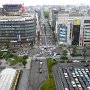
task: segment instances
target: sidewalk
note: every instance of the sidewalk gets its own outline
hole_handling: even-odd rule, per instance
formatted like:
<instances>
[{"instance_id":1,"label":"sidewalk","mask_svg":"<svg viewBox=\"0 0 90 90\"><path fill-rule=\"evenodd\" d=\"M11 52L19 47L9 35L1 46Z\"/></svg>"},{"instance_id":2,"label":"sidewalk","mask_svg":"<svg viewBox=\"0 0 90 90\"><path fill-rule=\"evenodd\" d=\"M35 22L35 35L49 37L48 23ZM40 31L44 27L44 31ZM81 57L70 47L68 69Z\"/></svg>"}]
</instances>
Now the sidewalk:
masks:
<instances>
[{"instance_id":1,"label":"sidewalk","mask_svg":"<svg viewBox=\"0 0 90 90\"><path fill-rule=\"evenodd\" d=\"M26 69L30 69L31 62L31 58L30 56L27 60Z\"/></svg>"},{"instance_id":2,"label":"sidewalk","mask_svg":"<svg viewBox=\"0 0 90 90\"><path fill-rule=\"evenodd\" d=\"M12 66L11 67L9 62L7 63L6 64L6 60L3 59L1 60L0 61L2 64L1 63L0 67L12 68L19 69L24 69L24 66L22 65L17 64ZM31 62L31 58L30 56L27 60L26 69L30 69Z\"/></svg>"}]
</instances>

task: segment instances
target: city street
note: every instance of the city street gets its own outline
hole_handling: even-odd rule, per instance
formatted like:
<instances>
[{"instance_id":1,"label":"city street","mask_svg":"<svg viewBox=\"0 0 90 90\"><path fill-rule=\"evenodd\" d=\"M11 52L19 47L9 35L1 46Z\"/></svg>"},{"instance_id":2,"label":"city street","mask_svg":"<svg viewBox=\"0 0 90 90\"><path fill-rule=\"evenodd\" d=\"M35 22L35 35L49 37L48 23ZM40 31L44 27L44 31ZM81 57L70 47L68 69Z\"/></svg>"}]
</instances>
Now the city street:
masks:
<instances>
[{"instance_id":1,"label":"city street","mask_svg":"<svg viewBox=\"0 0 90 90\"><path fill-rule=\"evenodd\" d=\"M35 47L36 48L30 49L28 50L28 54L31 58L30 74L29 80L30 78L29 83L29 90L39 90L40 86L44 81L48 79L47 67L47 63L46 58L50 58L48 57L50 56L48 51L52 50L51 51L54 49L55 49L55 47L57 46L53 45L52 34L48 24L47 25L47 21L44 20L46 19L41 20L43 21L42 28L40 30L40 40L39 44L40 42L39 46ZM51 50L51 47L53 49ZM41 17L44 18L43 16Z\"/></svg>"},{"instance_id":2,"label":"city street","mask_svg":"<svg viewBox=\"0 0 90 90\"><path fill-rule=\"evenodd\" d=\"M0 47L0 71L2 75L0 76L1 79L0 90L4 90L5 88L8 90L14 88L12 89L23 90L90 90L90 7L88 3L89 0L87 1L85 0L86 3L79 1L77 4L77 1L74 3L70 1L64 2L66 1L60 2L61 1L56 2L50 1L46 1L42 0L42 2L36 1L34 2L36 3L31 2L27 3L26 0L20 1L16 5L14 1L9 0L7 5L7 2L2 2L1 5L2 3L0 10ZM2 74L2 70L5 68L11 68L16 69L11 72L13 72L10 78L11 78L9 83L6 82L7 80L5 76L3 79L4 73ZM5 70L6 75L7 74L8 75ZM68 4L63 4L66 3Z\"/></svg>"},{"instance_id":3,"label":"city street","mask_svg":"<svg viewBox=\"0 0 90 90\"><path fill-rule=\"evenodd\" d=\"M41 60L42 64L40 66L40 60L38 59L37 61L33 60L32 60L31 64L30 75L30 89L28 90L38 90L40 86L44 81L48 79L47 68L46 60ZM40 70L40 69L42 69L41 73Z\"/></svg>"}]
</instances>

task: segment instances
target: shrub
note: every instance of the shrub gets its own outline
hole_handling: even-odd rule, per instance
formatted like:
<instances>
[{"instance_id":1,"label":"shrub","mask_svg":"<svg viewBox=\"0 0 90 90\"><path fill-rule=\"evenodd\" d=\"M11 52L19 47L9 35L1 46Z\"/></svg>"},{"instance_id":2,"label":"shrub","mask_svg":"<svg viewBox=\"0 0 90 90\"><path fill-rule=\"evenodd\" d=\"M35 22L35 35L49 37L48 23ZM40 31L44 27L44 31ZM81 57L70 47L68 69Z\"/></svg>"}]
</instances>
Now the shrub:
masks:
<instances>
[{"instance_id":1,"label":"shrub","mask_svg":"<svg viewBox=\"0 0 90 90\"><path fill-rule=\"evenodd\" d=\"M69 60L71 61L67 61L67 63L72 63L74 61Z\"/></svg>"},{"instance_id":2,"label":"shrub","mask_svg":"<svg viewBox=\"0 0 90 90\"><path fill-rule=\"evenodd\" d=\"M27 59L28 57L28 55L24 55L23 58L23 59Z\"/></svg>"},{"instance_id":3,"label":"shrub","mask_svg":"<svg viewBox=\"0 0 90 90\"><path fill-rule=\"evenodd\" d=\"M61 55L61 59L64 60L68 60L68 57L63 55L62 57Z\"/></svg>"}]
</instances>

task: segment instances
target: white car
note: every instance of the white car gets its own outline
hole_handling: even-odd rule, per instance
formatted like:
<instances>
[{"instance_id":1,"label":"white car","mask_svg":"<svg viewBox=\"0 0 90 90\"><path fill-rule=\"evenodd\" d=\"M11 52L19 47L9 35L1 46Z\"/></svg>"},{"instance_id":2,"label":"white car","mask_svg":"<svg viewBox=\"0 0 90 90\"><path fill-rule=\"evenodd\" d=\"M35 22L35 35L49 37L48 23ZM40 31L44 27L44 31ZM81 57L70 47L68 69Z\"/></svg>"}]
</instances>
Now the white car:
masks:
<instances>
[{"instance_id":1,"label":"white car","mask_svg":"<svg viewBox=\"0 0 90 90\"><path fill-rule=\"evenodd\" d=\"M65 90L70 90L67 88L65 88Z\"/></svg>"},{"instance_id":2,"label":"white car","mask_svg":"<svg viewBox=\"0 0 90 90\"><path fill-rule=\"evenodd\" d=\"M74 88L75 86L76 88L76 85L74 81L71 81L71 82Z\"/></svg>"},{"instance_id":3,"label":"white car","mask_svg":"<svg viewBox=\"0 0 90 90\"><path fill-rule=\"evenodd\" d=\"M90 86L88 86L87 89L90 90Z\"/></svg>"},{"instance_id":4,"label":"white car","mask_svg":"<svg viewBox=\"0 0 90 90\"><path fill-rule=\"evenodd\" d=\"M72 73L73 77L76 77L75 73Z\"/></svg>"},{"instance_id":5,"label":"white car","mask_svg":"<svg viewBox=\"0 0 90 90\"><path fill-rule=\"evenodd\" d=\"M74 60L73 62L80 62L78 60Z\"/></svg>"},{"instance_id":6,"label":"white car","mask_svg":"<svg viewBox=\"0 0 90 90\"><path fill-rule=\"evenodd\" d=\"M42 64L42 61L40 61L40 64Z\"/></svg>"},{"instance_id":7,"label":"white car","mask_svg":"<svg viewBox=\"0 0 90 90\"><path fill-rule=\"evenodd\" d=\"M68 77L67 73L64 73L65 77Z\"/></svg>"},{"instance_id":8,"label":"white car","mask_svg":"<svg viewBox=\"0 0 90 90\"><path fill-rule=\"evenodd\" d=\"M79 82L77 78L75 78L75 81L78 85Z\"/></svg>"}]
</instances>

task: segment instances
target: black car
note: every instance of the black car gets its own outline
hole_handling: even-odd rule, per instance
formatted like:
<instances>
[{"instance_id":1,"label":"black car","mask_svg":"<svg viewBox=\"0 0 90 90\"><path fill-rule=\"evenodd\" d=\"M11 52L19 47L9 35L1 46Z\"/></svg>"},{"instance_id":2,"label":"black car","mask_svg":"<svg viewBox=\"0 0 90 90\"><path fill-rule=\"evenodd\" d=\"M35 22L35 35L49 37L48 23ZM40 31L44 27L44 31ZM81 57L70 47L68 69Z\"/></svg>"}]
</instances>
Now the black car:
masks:
<instances>
[{"instance_id":1,"label":"black car","mask_svg":"<svg viewBox=\"0 0 90 90\"><path fill-rule=\"evenodd\" d=\"M42 73L42 68L40 68L39 71L39 73Z\"/></svg>"},{"instance_id":2,"label":"black car","mask_svg":"<svg viewBox=\"0 0 90 90\"><path fill-rule=\"evenodd\" d=\"M88 67L89 65L90 64L85 64L84 67Z\"/></svg>"}]
</instances>

